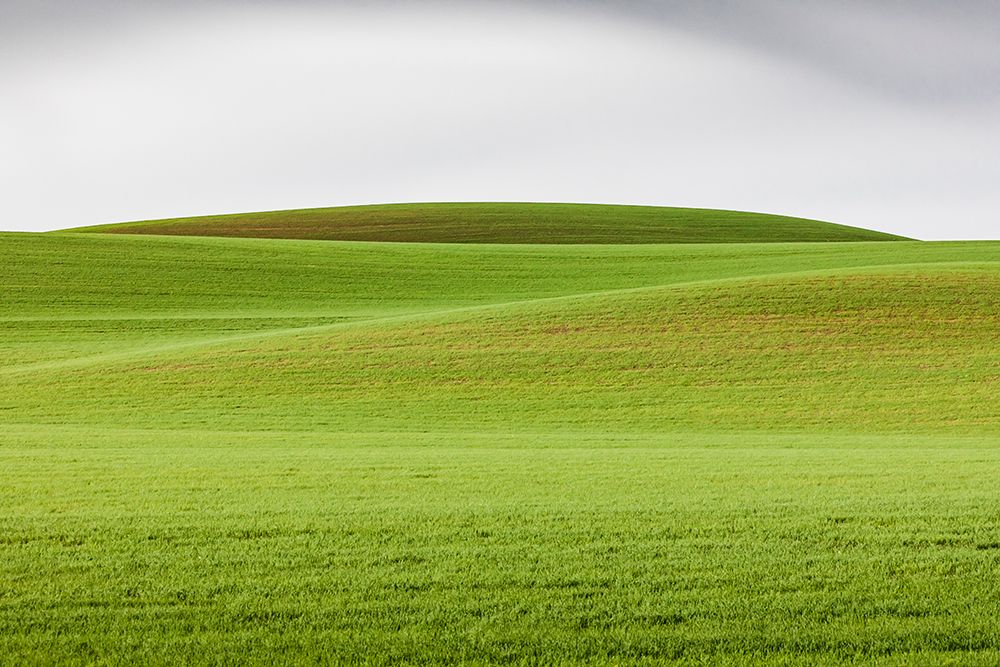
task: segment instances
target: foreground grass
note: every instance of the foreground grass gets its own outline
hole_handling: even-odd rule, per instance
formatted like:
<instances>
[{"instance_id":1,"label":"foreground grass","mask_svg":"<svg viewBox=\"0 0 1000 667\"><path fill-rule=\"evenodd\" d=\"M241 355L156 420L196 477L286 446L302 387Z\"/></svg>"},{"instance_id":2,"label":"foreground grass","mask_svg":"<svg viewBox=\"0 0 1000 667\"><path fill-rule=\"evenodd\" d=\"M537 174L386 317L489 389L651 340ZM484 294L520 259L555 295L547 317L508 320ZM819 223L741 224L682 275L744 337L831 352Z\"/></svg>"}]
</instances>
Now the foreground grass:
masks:
<instances>
[{"instance_id":1,"label":"foreground grass","mask_svg":"<svg viewBox=\"0 0 1000 667\"><path fill-rule=\"evenodd\" d=\"M0 613L0 646L6 659L102 662L399 662L640 662L666 659L807 664L851 659L938 665L946 656L968 664L990 664L1000 657L1000 629L990 611L1000 604L1000 533L995 518L1000 499L994 476L1000 457L995 441L850 437L831 439L778 436L537 437L412 435L160 433L26 429L8 437L0 453L4 598Z\"/></svg>"},{"instance_id":2,"label":"foreground grass","mask_svg":"<svg viewBox=\"0 0 1000 667\"><path fill-rule=\"evenodd\" d=\"M91 235L0 235L7 261L0 269L0 663L202 663L255 662L703 664L994 664L1000 660L1000 530L998 525L1000 278L997 243L760 244L668 246L451 246Z\"/></svg>"},{"instance_id":3,"label":"foreground grass","mask_svg":"<svg viewBox=\"0 0 1000 667\"><path fill-rule=\"evenodd\" d=\"M621 244L674 243L862 241L902 240L894 235L820 221L761 213L687 208L577 204L501 203L429 203L357 206L280 211L135 222L80 228L76 231L124 234L149 234L302 239L452 243L578 244L583 243Z\"/></svg>"}]
</instances>

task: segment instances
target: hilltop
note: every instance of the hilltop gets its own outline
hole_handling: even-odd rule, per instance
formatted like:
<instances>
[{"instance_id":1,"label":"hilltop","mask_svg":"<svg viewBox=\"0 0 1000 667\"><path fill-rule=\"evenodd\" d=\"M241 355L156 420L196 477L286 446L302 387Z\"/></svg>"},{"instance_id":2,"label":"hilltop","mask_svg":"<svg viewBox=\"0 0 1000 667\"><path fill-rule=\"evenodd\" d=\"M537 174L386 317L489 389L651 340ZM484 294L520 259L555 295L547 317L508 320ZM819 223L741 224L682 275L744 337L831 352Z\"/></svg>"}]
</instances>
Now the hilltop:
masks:
<instances>
[{"instance_id":1,"label":"hilltop","mask_svg":"<svg viewBox=\"0 0 1000 667\"><path fill-rule=\"evenodd\" d=\"M906 239L885 233L816 220L760 213L708 209L618 205L518 203L421 203L334 207L153 220L75 228L64 231L99 233L296 239L446 243L589 244L720 243L852 241L889 241Z\"/></svg>"}]
</instances>

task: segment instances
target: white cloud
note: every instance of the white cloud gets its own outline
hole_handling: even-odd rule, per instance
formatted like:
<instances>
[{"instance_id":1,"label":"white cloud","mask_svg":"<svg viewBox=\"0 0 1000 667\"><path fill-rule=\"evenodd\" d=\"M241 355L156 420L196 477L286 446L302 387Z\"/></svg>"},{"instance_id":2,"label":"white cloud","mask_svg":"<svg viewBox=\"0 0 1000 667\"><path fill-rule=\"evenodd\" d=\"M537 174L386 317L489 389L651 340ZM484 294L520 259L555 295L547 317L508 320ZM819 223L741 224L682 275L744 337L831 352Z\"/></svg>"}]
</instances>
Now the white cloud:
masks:
<instances>
[{"instance_id":1,"label":"white cloud","mask_svg":"<svg viewBox=\"0 0 1000 667\"><path fill-rule=\"evenodd\" d=\"M994 98L920 104L843 75L829 76L807 60L694 28L690 21L640 21L632 14L613 15L547 5L384 5L359 7L260 3L252 7L222 4L141 13L121 21L52 25L61 39L22 40L0 71L0 176L7 185L0 228L47 229L109 221L221 212L390 201L481 200L599 201L735 208L804 215L927 238L1000 237L994 215L1000 202L994 183L1000 180L1000 112ZM838 22L837 34L853 34L855 17ZM898 62L881 68L878 76L907 68Z\"/></svg>"}]
</instances>

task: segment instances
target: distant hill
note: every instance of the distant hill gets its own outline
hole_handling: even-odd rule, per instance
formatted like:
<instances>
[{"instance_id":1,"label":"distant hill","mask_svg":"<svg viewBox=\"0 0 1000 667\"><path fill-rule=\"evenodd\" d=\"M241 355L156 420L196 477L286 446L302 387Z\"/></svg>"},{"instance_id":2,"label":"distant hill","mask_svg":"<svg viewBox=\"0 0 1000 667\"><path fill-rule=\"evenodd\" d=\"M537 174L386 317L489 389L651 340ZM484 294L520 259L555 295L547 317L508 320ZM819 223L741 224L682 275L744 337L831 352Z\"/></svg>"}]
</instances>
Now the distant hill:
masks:
<instances>
[{"instance_id":1,"label":"distant hill","mask_svg":"<svg viewBox=\"0 0 1000 667\"><path fill-rule=\"evenodd\" d=\"M77 228L64 231L101 233L334 240L448 243L491 243L612 244L873 241L906 240L896 235L808 219L759 213L707 209L613 205L514 203L426 203L355 206L234 214L133 222Z\"/></svg>"}]
</instances>

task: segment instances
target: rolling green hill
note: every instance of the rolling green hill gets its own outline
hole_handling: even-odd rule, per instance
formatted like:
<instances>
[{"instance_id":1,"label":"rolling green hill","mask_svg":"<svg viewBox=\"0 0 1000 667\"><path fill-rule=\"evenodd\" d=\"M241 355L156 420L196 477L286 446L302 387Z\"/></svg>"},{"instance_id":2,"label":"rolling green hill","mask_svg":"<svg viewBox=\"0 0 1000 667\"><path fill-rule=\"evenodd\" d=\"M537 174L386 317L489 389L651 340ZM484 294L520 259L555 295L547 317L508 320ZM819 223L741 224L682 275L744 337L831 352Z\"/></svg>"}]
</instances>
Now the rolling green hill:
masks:
<instances>
[{"instance_id":1,"label":"rolling green hill","mask_svg":"<svg viewBox=\"0 0 1000 667\"><path fill-rule=\"evenodd\" d=\"M122 276L120 284L104 277L101 289L120 311L79 312L69 323L55 316L54 299L38 300L49 314L4 322L25 340L8 348L2 366L9 387L0 410L33 423L78 423L178 429L211 425L229 430L404 430L430 421L439 430L559 429L613 431L808 429L885 432L916 426L953 431L1000 426L1000 405L989 399L1000 377L991 343L1000 328L1000 279L990 244L893 244L889 255L881 244L825 246L826 256L807 247L709 246L693 257L688 246L664 246L640 255L575 248L468 253L402 245L384 249L367 244L329 248L323 243L282 244L265 269L259 264L242 267L229 241L161 242L157 249L143 238L120 243L148 250L132 265L110 246L104 267ZM79 243L81 264L97 266L102 238L23 237L29 254L60 241ZM49 292L68 294L70 282L47 272ZM97 291L84 284L74 302L96 301ZM13 303L40 296L44 286L35 284L31 294L11 293ZM155 249L164 252L163 270L148 270ZM208 256L232 249L214 268ZM242 292L239 283L271 286ZM169 295L168 286L185 284L189 287ZM26 283L13 274L7 284Z\"/></svg>"},{"instance_id":2,"label":"rolling green hill","mask_svg":"<svg viewBox=\"0 0 1000 667\"><path fill-rule=\"evenodd\" d=\"M570 204L483 203L429 203L338 207L184 218L96 226L66 231L113 233L340 240L452 243L582 244L587 243L611 244L855 241L878 241L901 240L898 236L814 220L757 213L703 209L637 206Z\"/></svg>"},{"instance_id":3,"label":"rolling green hill","mask_svg":"<svg viewBox=\"0 0 1000 667\"><path fill-rule=\"evenodd\" d=\"M239 662L703 664L992 664L1000 660L998 488L994 480L1000 461L1000 243L768 243L543 245L396 243L55 233L0 236L0 582L0 662Z\"/></svg>"}]
</instances>

